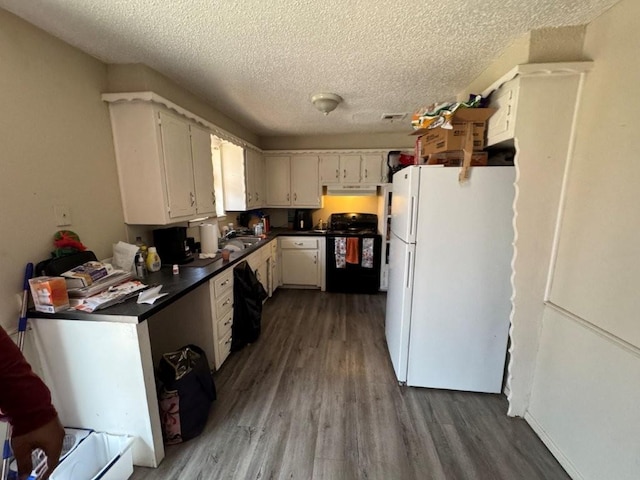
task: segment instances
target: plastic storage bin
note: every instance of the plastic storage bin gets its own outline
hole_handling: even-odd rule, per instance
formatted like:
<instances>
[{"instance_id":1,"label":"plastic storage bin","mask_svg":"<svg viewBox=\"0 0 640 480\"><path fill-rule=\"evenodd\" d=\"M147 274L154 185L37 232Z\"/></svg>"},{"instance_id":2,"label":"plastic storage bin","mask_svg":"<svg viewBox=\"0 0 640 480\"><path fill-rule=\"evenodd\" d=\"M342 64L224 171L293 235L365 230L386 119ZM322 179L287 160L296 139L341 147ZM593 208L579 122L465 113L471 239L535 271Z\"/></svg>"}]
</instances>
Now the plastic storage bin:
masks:
<instances>
[{"instance_id":1,"label":"plastic storage bin","mask_svg":"<svg viewBox=\"0 0 640 480\"><path fill-rule=\"evenodd\" d=\"M99 478L103 480L126 480L133 472L133 464L131 447L133 442L132 437L95 432L92 432L77 445L52 473L50 477L51 480L91 480Z\"/></svg>"}]
</instances>

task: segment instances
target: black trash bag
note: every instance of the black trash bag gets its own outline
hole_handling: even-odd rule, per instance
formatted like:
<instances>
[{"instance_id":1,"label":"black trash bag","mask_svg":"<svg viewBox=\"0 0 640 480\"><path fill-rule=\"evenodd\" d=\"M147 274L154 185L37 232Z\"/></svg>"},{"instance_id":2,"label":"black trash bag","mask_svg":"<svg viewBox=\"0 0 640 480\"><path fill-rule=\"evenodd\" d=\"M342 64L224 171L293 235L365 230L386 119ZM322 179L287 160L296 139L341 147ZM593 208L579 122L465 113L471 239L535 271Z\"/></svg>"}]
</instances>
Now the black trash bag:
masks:
<instances>
[{"instance_id":1,"label":"black trash bag","mask_svg":"<svg viewBox=\"0 0 640 480\"><path fill-rule=\"evenodd\" d=\"M260 335L261 327L262 301L269 296L249 265L246 261L241 261L234 269L234 314L233 318L231 351L235 351L239 350L249 343L256 341Z\"/></svg>"},{"instance_id":2,"label":"black trash bag","mask_svg":"<svg viewBox=\"0 0 640 480\"><path fill-rule=\"evenodd\" d=\"M209 367L205 352L196 345L188 345L175 352L163 354L159 364L158 376L161 383L159 398L162 428L166 444L173 444L188 440L197 436L201 433L206 424L211 404L216 398L216 389Z\"/></svg>"}]
</instances>

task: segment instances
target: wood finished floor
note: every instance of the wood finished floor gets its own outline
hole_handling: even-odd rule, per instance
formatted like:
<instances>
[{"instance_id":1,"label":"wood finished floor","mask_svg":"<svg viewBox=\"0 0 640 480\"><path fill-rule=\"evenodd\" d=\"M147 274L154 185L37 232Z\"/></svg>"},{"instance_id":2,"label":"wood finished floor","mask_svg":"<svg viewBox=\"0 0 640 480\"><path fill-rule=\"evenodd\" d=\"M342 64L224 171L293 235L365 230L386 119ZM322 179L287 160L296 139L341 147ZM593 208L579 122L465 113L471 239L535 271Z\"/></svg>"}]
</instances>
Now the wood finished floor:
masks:
<instances>
[{"instance_id":1,"label":"wood finished floor","mask_svg":"<svg viewBox=\"0 0 640 480\"><path fill-rule=\"evenodd\" d=\"M218 398L211 410L207 426L202 435L181 445L166 447L166 458L157 469L136 467L132 480L173 479L377 479L386 480L473 479L490 480L569 479L567 475L523 419L506 417L507 402L504 396L404 387L397 384L387 352L384 334L385 295L352 295L300 290L280 290L265 304L261 337L256 343L231 355L215 376Z\"/></svg>"}]
</instances>

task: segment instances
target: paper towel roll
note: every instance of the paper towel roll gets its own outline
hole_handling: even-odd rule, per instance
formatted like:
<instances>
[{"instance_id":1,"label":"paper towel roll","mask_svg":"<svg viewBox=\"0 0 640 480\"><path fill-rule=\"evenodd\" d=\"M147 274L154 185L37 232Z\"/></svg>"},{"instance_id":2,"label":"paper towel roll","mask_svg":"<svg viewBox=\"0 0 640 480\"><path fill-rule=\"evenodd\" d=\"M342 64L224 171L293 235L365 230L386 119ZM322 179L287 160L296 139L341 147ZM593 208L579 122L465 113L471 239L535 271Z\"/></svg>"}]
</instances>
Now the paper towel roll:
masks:
<instances>
[{"instance_id":1,"label":"paper towel roll","mask_svg":"<svg viewBox=\"0 0 640 480\"><path fill-rule=\"evenodd\" d=\"M203 224L199 226L200 232L201 253L216 253L218 250L218 231L217 222L213 224Z\"/></svg>"}]
</instances>

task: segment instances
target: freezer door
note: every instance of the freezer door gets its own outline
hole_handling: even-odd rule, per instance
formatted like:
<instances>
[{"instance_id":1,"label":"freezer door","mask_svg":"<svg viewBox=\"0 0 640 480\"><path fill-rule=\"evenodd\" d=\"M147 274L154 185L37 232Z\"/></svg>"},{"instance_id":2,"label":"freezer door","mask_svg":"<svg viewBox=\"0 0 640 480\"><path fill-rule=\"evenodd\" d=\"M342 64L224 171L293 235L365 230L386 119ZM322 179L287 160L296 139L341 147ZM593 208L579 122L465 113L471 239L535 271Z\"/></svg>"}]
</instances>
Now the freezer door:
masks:
<instances>
[{"instance_id":1,"label":"freezer door","mask_svg":"<svg viewBox=\"0 0 640 480\"><path fill-rule=\"evenodd\" d=\"M420 167L415 166L406 168L395 173L393 177L392 192L391 221L391 231L402 240L408 243L415 243L416 239L416 228L419 186L420 172Z\"/></svg>"},{"instance_id":2,"label":"freezer door","mask_svg":"<svg viewBox=\"0 0 640 480\"><path fill-rule=\"evenodd\" d=\"M421 201L419 218L420 232L416 253L414 291L418 293L413 297L407 385L495 393L501 392L509 325L511 286L510 282L513 234L512 226L515 173L513 167L473 167L470 181L460 186L457 179L458 168L447 168L421 176Z\"/></svg>"},{"instance_id":3,"label":"freezer door","mask_svg":"<svg viewBox=\"0 0 640 480\"><path fill-rule=\"evenodd\" d=\"M415 244L408 244L399 239L396 235L392 234L391 237L389 267L389 278L387 298L385 328L388 347L393 367L399 382L406 382L407 376L407 363L409 343L409 334L411 318L411 301L413 289L413 270L415 251Z\"/></svg>"}]
</instances>

